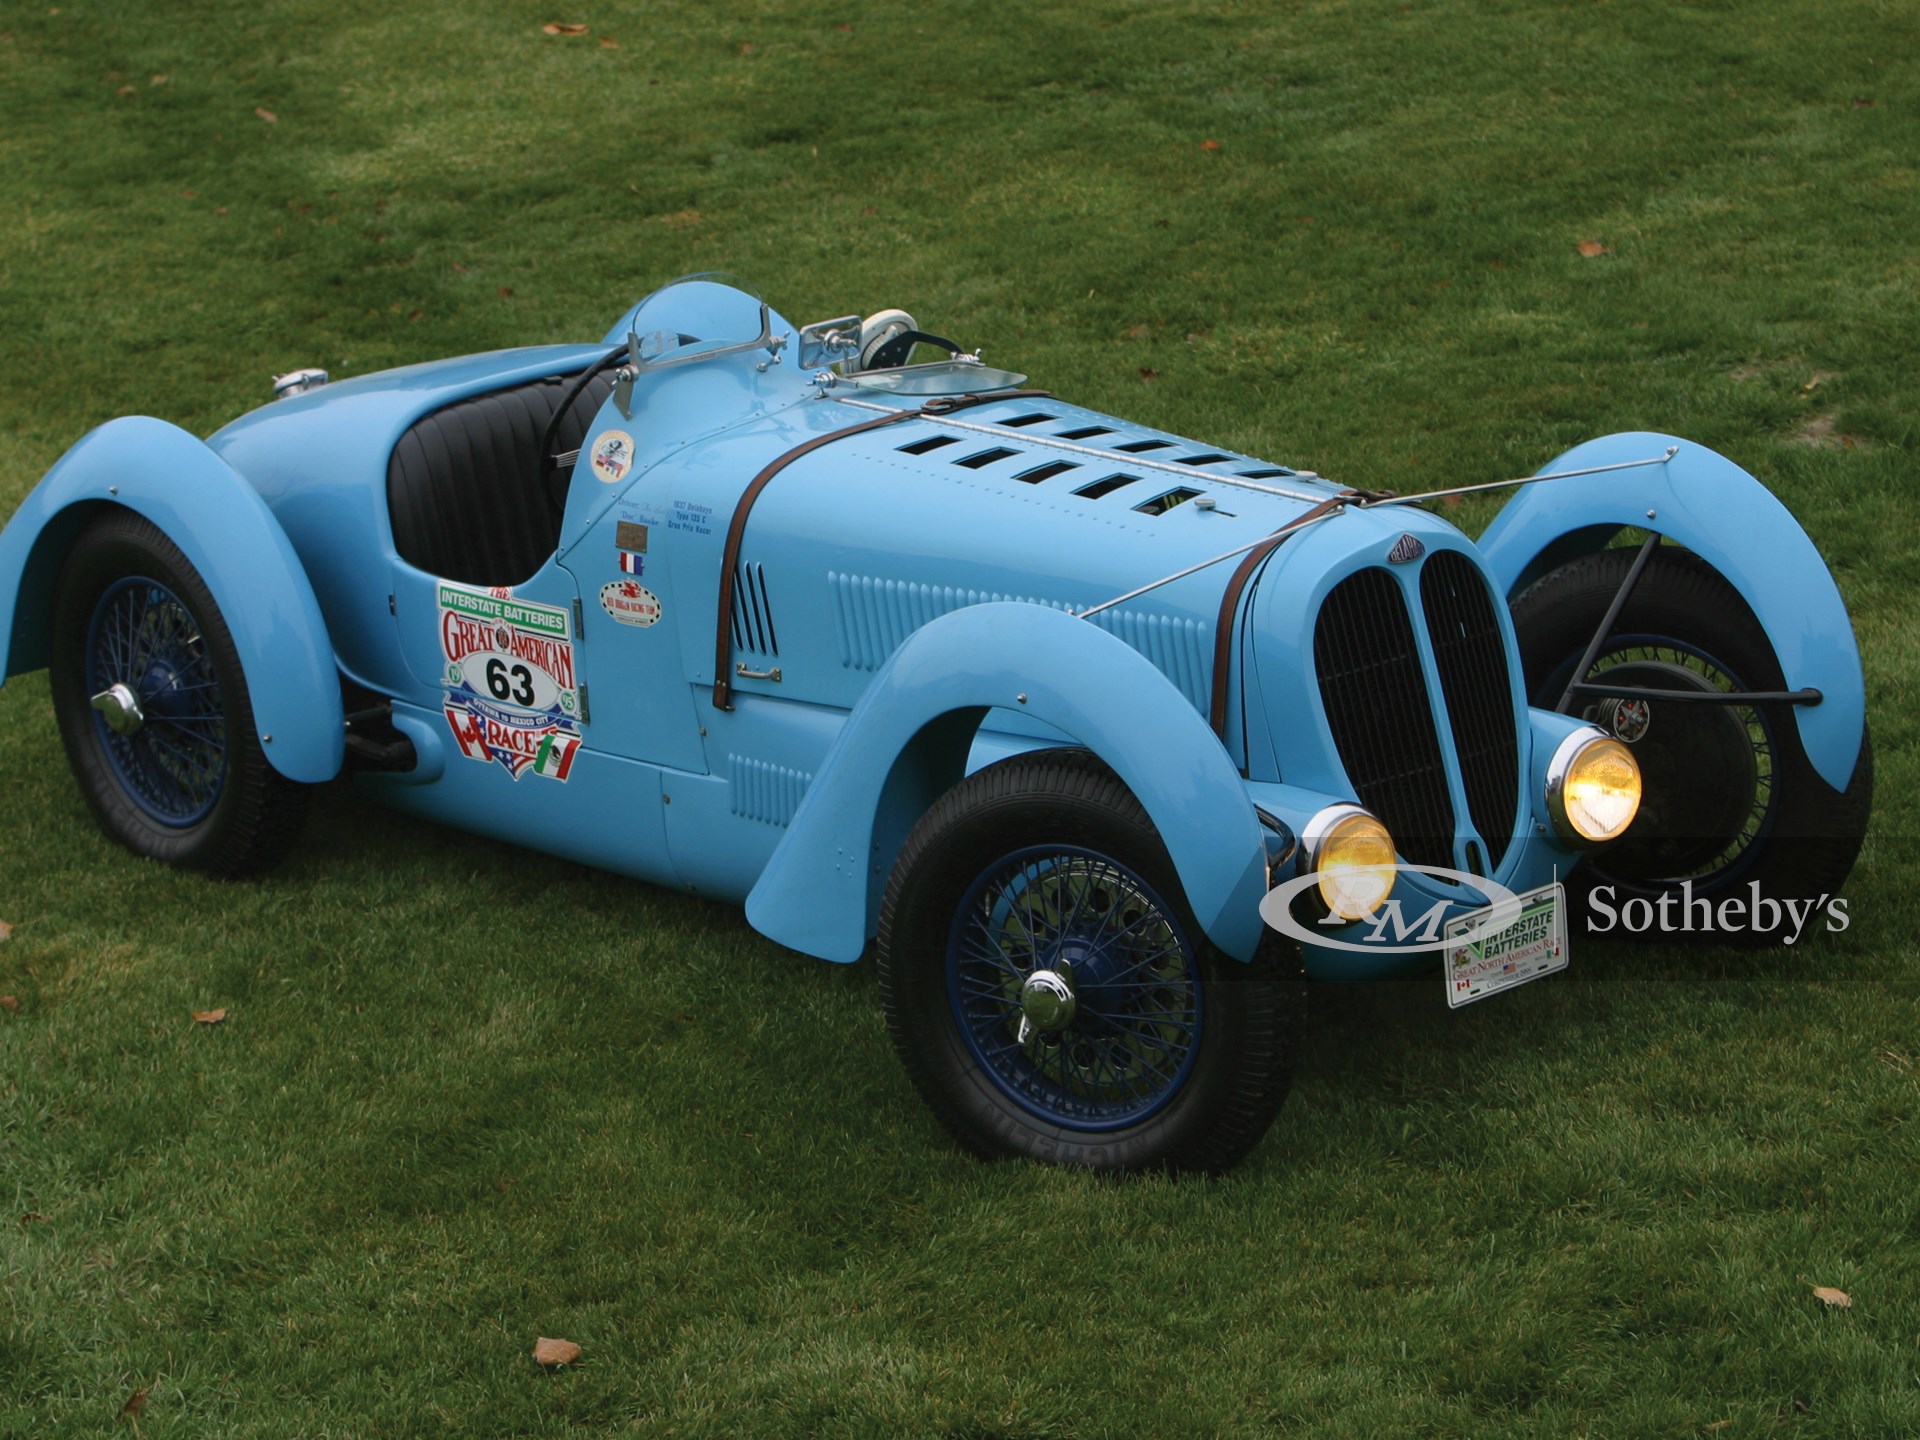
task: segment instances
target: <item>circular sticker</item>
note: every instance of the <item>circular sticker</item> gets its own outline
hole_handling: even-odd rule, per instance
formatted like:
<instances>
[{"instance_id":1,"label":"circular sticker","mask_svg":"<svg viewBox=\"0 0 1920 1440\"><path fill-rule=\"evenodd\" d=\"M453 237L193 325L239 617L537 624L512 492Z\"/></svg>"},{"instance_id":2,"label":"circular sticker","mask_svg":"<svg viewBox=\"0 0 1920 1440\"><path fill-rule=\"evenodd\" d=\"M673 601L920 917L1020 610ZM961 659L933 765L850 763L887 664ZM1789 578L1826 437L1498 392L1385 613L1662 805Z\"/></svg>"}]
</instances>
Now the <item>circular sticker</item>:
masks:
<instances>
[{"instance_id":1,"label":"circular sticker","mask_svg":"<svg viewBox=\"0 0 1920 1440\"><path fill-rule=\"evenodd\" d=\"M659 600L651 591L633 581L623 580L603 585L600 592L600 603L608 615L621 624L639 627L650 627L661 618L661 606Z\"/></svg>"},{"instance_id":2,"label":"circular sticker","mask_svg":"<svg viewBox=\"0 0 1920 1440\"><path fill-rule=\"evenodd\" d=\"M590 453L592 470L602 483L617 483L631 471L634 455L633 438L624 431L612 430L603 433L594 440Z\"/></svg>"}]
</instances>

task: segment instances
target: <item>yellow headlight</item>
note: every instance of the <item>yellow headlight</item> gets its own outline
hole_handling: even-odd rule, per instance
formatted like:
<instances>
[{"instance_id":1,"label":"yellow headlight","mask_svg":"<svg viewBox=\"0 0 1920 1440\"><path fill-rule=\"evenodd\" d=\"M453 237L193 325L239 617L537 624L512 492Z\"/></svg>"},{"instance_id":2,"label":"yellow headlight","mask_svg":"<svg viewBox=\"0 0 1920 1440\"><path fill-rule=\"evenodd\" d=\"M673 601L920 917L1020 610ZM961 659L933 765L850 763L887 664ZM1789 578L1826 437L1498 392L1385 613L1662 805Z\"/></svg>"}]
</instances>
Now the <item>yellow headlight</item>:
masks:
<instances>
[{"instance_id":1,"label":"yellow headlight","mask_svg":"<svg viewBox=\"0 0 1920 1440\"><path fill-rule=\"evenodd\" d=\"M1373 913L1387 898L1394 884L1396 858L1393 840L1381 820L1363 811L1353 810L1328 827L1311 853L1311 863L1319 874L1318 889L1330 912L1343 919L1359 920Z\"/></svg>"},{"instance_id":2,"label":"yellow headlight","mask_svg":"<svg viewBox=\"0 0 1920 1440\"><path fill-rule=\"evenodd\" d=\"M1572 842L1599 843L1618 838L1633 823L1641 800L1642 784L1639 768L1629 749L1618 740L1583 731L1567 737L1549 768L1547 790L1549 810L1562 838Z\"/></svg>"}]
</instances>

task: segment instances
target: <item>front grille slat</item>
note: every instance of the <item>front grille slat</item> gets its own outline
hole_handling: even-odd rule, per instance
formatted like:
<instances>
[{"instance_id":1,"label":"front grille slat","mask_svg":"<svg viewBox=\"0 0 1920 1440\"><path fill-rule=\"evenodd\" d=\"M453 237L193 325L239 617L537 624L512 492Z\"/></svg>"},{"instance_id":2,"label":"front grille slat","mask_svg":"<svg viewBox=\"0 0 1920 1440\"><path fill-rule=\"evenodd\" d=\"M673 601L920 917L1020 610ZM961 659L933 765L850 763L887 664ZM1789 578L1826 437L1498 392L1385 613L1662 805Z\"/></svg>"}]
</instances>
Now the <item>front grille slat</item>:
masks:
<instances>
[{"instance_id":1,"label":"front grille slat","mask_svg":"<svg viewBox=\"0 0 1920 1440\"><path fill-rule=\"evenodd\" d=\"M1426 561L1421 574L1421 598L1473 827L1498 859L1512 837L1518 800L1518 741L1503 636L1488 586L1470 560L1455 551L1437 551Z\"/></svg>"},{"instance_id":2,"label":"front grille slat","mask_svg":"<svg viewBox=\"0 0 1920 1440\"><path fill-rule=\"evenodd\" d=\"M1452 866L1453 811L1413 624L1400 585L1378 568L1359 571L1336 586L1323 603L1315 628L1314 652L1323 703L1339 758L1362 803L1386 824L1401 855L1414 864Z\"/></svg>"},{"instance_id":3,"label":"front grille slat","mask_svg":"<svg viewBox=\"0 0 1920 1440\"><path fill-rule=\"evenodd\" d=\"M1457 766L1470 824L1498 864L1513 840L1519 794L1519 745L1503 633L1492 592L1472 559L1455 551L1440 550L1431 554L1420 571L1421 615L1418 626L1397 579L1379 566L1359 571L1331 590L1316 621L1314 651L1322 698L1338 755L1360 801L1387 825L1403 858L1413 863L1452 867L1455 821L1447 770ZM1450 751L1443 748L1420 657L1423 646L1432 652L1448 723Z\"/></svg>"}]
</instances>

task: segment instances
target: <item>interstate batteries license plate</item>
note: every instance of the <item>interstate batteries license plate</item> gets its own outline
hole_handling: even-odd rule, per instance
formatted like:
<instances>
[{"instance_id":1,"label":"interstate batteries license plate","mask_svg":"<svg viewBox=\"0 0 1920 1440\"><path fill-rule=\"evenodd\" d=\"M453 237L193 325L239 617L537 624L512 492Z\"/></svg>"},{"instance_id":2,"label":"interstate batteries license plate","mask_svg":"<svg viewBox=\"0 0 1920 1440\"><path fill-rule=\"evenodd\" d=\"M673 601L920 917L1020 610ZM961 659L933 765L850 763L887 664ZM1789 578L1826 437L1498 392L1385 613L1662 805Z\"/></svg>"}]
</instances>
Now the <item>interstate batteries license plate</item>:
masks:
<instances>
[{"instance_id":1,"label":"interstate batteries license plate","mask_svg":"<svg viewBox=\"0 0 1920 1440\"><path fill-rule=\"evenodd\" d=\"M1463 915L1446 926L1445 976L1448 1006L1456 1008L1567 967L1568 961L1564 886L1555 883L1516 895L1515 900ZM1476 939L1455 942L1453 937L1469 935L1490 920L1512 913L1517 903L1518 915L1508 927Z\"/></svg>"}]
</instances>

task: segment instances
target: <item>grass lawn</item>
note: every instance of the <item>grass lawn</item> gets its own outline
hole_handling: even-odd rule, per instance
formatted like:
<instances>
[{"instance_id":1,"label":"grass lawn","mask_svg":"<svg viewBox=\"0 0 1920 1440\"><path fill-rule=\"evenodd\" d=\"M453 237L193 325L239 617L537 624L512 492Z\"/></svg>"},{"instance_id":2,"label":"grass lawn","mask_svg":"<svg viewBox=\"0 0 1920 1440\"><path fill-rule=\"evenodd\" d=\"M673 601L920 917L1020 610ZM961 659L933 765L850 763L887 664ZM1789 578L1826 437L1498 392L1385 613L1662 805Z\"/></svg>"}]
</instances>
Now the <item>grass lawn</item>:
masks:
<instances>
[{"instance_id":1,"label":"grass lawn","mask_svg":"<svg viewBox=\"0 0 1920 1440\"><path fill-rule=\"evenodd\" d=\"M1229 1178L1115 1181L959 1155L916 1101L888 1048L870 969L805 961L758 938L736 912L388 816L342 786L324 791L299 857L264 883L224 886L134 860L95 831L62 762L43 675L0 688L0 990L20 1003L0 1013L0 1436L315 1437L532 1435L1325 1436L1887 1436L1920 1433L1920 872L1915 851L1920 305L1920 9L1872 0L1543 0L1025 5L467 4L5 0L0 29L0 517L89 426L138 411L205 433L267 397L270 373L312 363L341 376L471 350L595 336L655 282L701 267L740 271L797 320L897 305L1067 397L1361 484L1408 490L1526 473L1592 434L1654 427L1714 445L1765 479L1811 530L1854 609L1881 766L1873 840L1850 886L1851 929L1772 956L1581 943L1569 974L1451 1015L1435 981L1319 988L1292 1102L1252 1158ZM544 1373L528 1353L537 1335L577 1340L581 1364Z\"/></svg>"}]
</instances>

